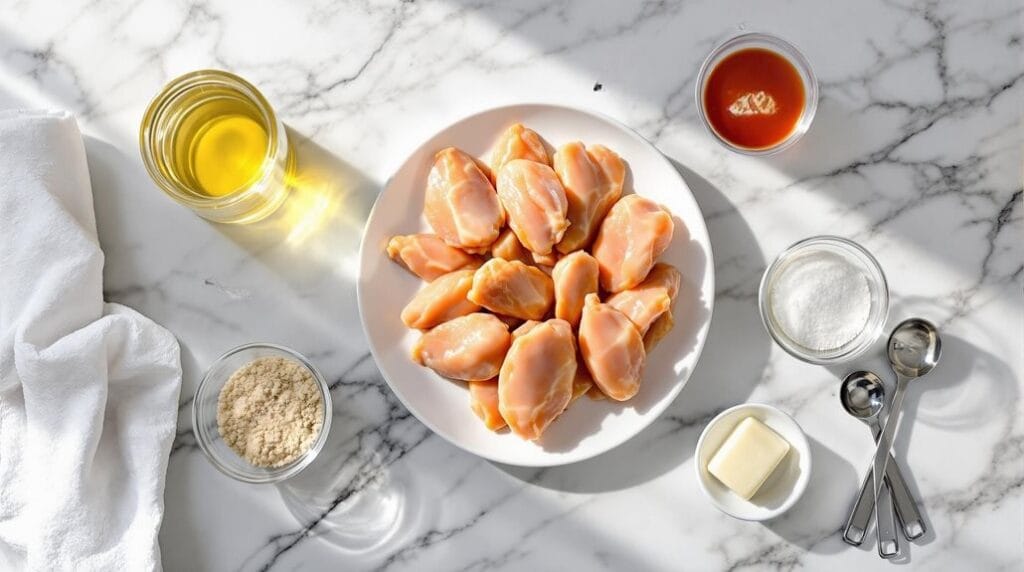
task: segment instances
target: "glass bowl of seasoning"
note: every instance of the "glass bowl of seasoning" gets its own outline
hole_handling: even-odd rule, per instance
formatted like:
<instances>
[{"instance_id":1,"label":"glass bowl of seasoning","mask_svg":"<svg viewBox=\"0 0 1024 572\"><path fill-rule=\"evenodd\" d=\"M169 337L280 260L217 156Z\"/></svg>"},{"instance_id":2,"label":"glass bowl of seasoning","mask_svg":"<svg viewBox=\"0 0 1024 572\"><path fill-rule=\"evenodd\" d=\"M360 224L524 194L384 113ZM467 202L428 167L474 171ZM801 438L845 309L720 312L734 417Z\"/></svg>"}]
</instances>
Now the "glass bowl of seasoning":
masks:
<instances>
[{"instance_id":1,"label":"glass bowl of seasoning","mask_svg":"<svg viewBox=\"0 0 1024 572\"><path fill-rule=\"evenodd\" d=\"M818 96L818 85L809 62L796 47L780 38L768 34L751 32L735 36L716 47L708 56L699 70L696 85L696 102L699 115L706 128L722 145L741 154L766 155L777 153L791 146L808 130L816 112Z\"/></svg>"},{"instance_id":2,"label":"glass bowl of seasoning","mask_svg":"<svg viewBox=\"0 0 1024 572\"><path fill-rule=\"evenodd\" d=\"M193 429L198 445L218 470L240 481L252 483L272 483L284 480L300 472L312 462L325 444L330 429L332 404L329 386L320 373L304 356L286 347L264 343L251 343L229 350L212 364L197 389L192 408Z\"/></svg>"},{"instance_id":3,"label":"glass bowl of seasoning","mask_svg":"<svg viewBox=\"0 0 1024 572\"><path fill-rule=\"evenodd\" d=\"M765 271L759 288L759 309L764 326L776 343L790 354L804 361L817 364L836 364L852 360L864 353L878 338L888 317L889 297L886 279L876 259L860 245L844 238L832 236L818 236L799 241L782 252Z\"/></svg>"}]
</instances>

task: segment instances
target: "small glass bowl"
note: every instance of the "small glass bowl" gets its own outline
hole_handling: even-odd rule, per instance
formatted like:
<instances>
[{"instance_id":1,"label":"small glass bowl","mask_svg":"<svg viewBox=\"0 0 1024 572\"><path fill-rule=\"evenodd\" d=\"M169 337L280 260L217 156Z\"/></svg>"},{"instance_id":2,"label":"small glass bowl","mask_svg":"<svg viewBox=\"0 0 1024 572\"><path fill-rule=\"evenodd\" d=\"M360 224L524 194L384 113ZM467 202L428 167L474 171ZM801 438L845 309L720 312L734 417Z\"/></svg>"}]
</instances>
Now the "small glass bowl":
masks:
<instances>
[{"instance_id":1,"label":"small glass bowl","mask_svg":"<svg viewBox=\"0 0 1024 572\"><path fill-rule=\"evenodd\" d=\"M156 184L175 201L193 210L198 215L213 222L243 224L255 222L269 216L282 205L290 191L287 182L294 168L295 159L288 141L286 129L265 97L251 84L239 76L220 70L198 70L181 76L168 83L149 104L140 126L140 151L145 168ZM267 132L268 145L261 169L261 175L255 180L223 196L210 196L196 189L198 185L177 148L182 146L181 138L187 141L195 136L195 126L204 124L219 113L234 113L241 109Z\"/></svg>"},{"instance_id":2,"label":"small glass bowl","mask_svg":"<svg viewBox=\"0 0 1024 572\"><path fill-rule=\"evenodd\" d=\"M314 460L326 442L330 429L332 414L332 401L328 384L318 370L301 354L285 347L267 343L251 343L234 348L225 353L212 364L197 389L192 408L192 421L197 443L214 466L223 473L240 481L251 483L273 483L282 481L300 472ZM232 374L244 365L256 359L266 357L280 357L298 362L310 372L321 394L324 415L320 432L308 450L295 460L281 467L269 468L254 466L240 456L223 441L219 431L217 419L218 401L221 390Z\"/></svg>"},{"instance_id":3,"label":"small glass bowl","mask_svg":"<svg viewBox=\"0 0 1024 572\"><path fill-rule=\"evenodd\" d=\"M765 156L781 152L794 144L808 131L816 112L818 100L818 83L809 62L797 48L779 37L764 33L748 32L730 38L712 50L703 63L698 73L695 90L696 104L699 116L706 129L720 143L727 148L738 153L753 156ZM792 64L800 76L804 87L804 107L799 120L788 137L773 146L760 148L751 148L739 146L726 139L717 132L707 117L704 101L704 92L708 77L718 64L728 56L738 51L751 48L761 48L778 54Z\"/></svg>"},{"instance_id":4,"label":"small glass bowl","mask_svg":"<svg viewBox=\"0 0 1024 572\"><path fill-rule=\"evenodd\" d=\"M889 307L889 294L886 278L876 259L866 250L856 243L844 238L833 236L816 236L799 241L782 252L765 271L759 287L759 310L764 327L775 342L787 352L797 358L807 362L822 365L837 364L853 360L864 353L878 338L887 320ZM772 313L770 296L775 280L791 261L800 256L813 251L823 251L837 254L863 271L867 281L871 298L871 306L867 320L861 332L854 338L838 348L820 351L805 347L788 337Z\"/></svg>"}]
</instances>

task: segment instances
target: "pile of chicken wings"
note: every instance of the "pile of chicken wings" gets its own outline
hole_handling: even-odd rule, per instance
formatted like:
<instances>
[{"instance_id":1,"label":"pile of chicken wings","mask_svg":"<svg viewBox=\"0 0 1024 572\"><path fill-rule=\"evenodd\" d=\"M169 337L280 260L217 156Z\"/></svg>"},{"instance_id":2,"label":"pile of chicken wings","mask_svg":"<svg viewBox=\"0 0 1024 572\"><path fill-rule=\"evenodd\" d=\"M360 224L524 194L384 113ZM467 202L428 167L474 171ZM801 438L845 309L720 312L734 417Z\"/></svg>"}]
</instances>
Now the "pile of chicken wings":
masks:
<instances>
[{"instance_id":1,"label":"pile of chicken wings","mask_svg":"<svg viewBox=\"0 0 1024 572\"><path fill-rule=\"evenodd\" d=\"M673 328L672 310L680 285L681 275L673 266L656 261L671 243L675 223L667 209L637 194L622 195L627 166L615 152L601 145L565 144L553 153L537 133L517 123L501 134L491 153L489 165L452 146L437 153L426 183L423 214L434 233L394 236L386 247L390 257L427 283L400 312L404 325L422 331L411 358L441 375L468 383L471 408L491 431L506 428L522 438L535 441L572 402L585 394L595 399L628 400L639 391L646 354Z\"/></svg>"}]
</instances>

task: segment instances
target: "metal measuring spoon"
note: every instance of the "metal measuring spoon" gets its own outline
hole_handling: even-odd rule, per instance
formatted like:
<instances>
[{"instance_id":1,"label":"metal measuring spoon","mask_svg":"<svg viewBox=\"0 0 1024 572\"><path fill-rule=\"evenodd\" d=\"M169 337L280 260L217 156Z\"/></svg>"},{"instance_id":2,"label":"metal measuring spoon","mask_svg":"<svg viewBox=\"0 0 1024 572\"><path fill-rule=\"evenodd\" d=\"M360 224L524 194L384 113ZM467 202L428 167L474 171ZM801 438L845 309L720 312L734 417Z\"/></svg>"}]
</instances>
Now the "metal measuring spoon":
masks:
<instances>
[{"instance_id":1,"label":"metal measuring spoon","mask_svg":"<svg viewBox=\"0 0 1024 572\"><path fill-rule=\"evenodd\" d=\"M843 380L840 391L840 400L845 410L852 416L862 420L871 428L875 441L880 435L879 415L884 408L885 394L884 383L875 374L865 371L858 371L850 374ZM905 537L909 540L916 539L925 533L925 526L917 505L910 492L895 460L891 459L886 469L885 479ZM870 471L866 476L859 495L843 532L843 541L853 545L861 545L875 505L871 487L872 479ZM879 552L882 558L896 556L898 548L890 506L888 510L884 507L878 507L878 519ZM879 497L887 502L890 498L884 494Z\"/></svg>"},{"instance_id":2,"label":"metal measuring spoon","mask_svg":"<svg viewBox=\"0 0 1024 572\"><path fill-rule=\"evenodd\" d=\"M853 416L869 424L873 429L878 426L877 419L884 406L884 387L876 377L868 372L855 372L845 378L841 387L840 400L845 410ZM866 503L873 505L876 518L876 528L878 539L878 552L881 557L886 559L895 557L899 552L899 545L895 515L889 489L889 479L886 477L876 502ZM866 508L862 511L868 518L863 527L848 523L843 535L844 541L850 542L855 538L858 544L862 541L870 518L871 509ZM851 521L857 512L856 506ZM869 477L864 484L871 482Z\"/></svg>"},{"instance_id":3,"label":"metal measuring spoon","mask_svg":"<svg viewBox=\"0 0 1024 572\"><path fill-rule=\"evenodd\" d=\"M935 367L941 354L941 341L936 327L928 321L918 318L912 318L899 323L890 336L887 346L890 364L897 377L897 386L891 405L891 409L879 439L872 465L873 495L877 504L885 480L884 476L898 425L906 388L910 381L927 374Z\"/></svg>"}]
</instances>

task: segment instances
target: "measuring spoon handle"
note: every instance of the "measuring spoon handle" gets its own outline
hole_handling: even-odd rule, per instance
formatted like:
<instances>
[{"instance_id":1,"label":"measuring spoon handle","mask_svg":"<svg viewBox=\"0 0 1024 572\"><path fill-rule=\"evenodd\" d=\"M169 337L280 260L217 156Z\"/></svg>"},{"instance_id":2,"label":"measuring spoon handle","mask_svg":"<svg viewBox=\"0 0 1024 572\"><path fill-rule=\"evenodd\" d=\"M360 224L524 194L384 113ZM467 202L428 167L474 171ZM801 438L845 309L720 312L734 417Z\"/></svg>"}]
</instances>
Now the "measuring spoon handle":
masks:
<instances>
[{"instance_id":1,"label":"measuring spoon handle","mask_svg":"<svg viewBox=\"0 0 1024 572\"><path fill-rule=\"evenodd\" d=\"M875 512L875 499L873 493L873 474L869 471L865 477L858 496L843 531L842 538L846 543L857 546L862 544L870 524L871 519ZM923 529L924 525L917 507L901 475L897 477L898 482L890 483L890 475L897 473L895 460L892 460L886 471L886 484L890 485L883 494L892 496L891 500L902 523L905 533L909 530ZM918 538L924 532L920 532L911 538L908 534L907 539ZM905 515L910 521L904 520Z\"/></svg>"},{"instance_id":2,"label":"measuring spoon handle","mask_svg":"<svg viewBox=\"0 0 1024 572\"><path fill-rule=\"evenodd\" d=\"M877 441L877 447L873 458L871 474L873 478L873 495L877 500L884 483L884 478L888 462L891 457L890 453L898 425L906 389L909 379L897 372L897 384L886 422Z\"/></svg>"},{"instance_id":3,"label":"measuring spoon handle","mask_svg":"<svg viewBox=\"0 0 1024 572\"><path fill-rule=\"evenodd\" d=\"M927 529L919 508L908 487L897 462L891 455L885 471L885 480L890 492L895 510L905 536L908 540L914 540L924 535ZM860 492L843 531L843 540L849 544L859 546L863 541L870 523L875 505L871 487L873 483L872 474L870 470L862 484ZM872 424L872 431L877 442L881 431L877 424Z\"/></svg>"},{"instance_id":4,"label":"measuring spoon handle","mask_svg":"<svg viewBox=\"0 0 1024 572\"><path fill-rule=\"evenodd\" d=\"M856 546L861 545L866 535L875 506L872 486L873 482L872 473L869 471L865 478L856 501L843 531L842 538L846 543Z\"/></svg>"},{"instance_id":5,"label":"measuring spoon handle","mask_svg":"<svg viewBox=\"0 0 1024 572\"><path fill-rule=\"evenodd\" d=\"M878 542L878 552L881 558L888 559L896 557L899 553L898 528L893 503L887 481L883 486L875 508L876 520L876 530Z\"/></svg>"},{"instance_id":6,"label":"measuring spoon handle","mask_svg":"<svg viewBox=\"0 0 1024 572\"><path fill-rule=\"evenodd\" d=\"M899 466L894 458L890 458L885 471L885 479L891 494L892 500L905 537L909 540L914 540L926 534L926 527L917 503L910 492Z\"/></svg>"}]
</instances>

